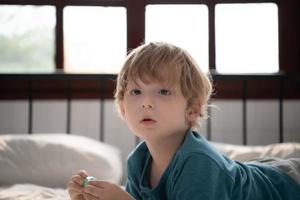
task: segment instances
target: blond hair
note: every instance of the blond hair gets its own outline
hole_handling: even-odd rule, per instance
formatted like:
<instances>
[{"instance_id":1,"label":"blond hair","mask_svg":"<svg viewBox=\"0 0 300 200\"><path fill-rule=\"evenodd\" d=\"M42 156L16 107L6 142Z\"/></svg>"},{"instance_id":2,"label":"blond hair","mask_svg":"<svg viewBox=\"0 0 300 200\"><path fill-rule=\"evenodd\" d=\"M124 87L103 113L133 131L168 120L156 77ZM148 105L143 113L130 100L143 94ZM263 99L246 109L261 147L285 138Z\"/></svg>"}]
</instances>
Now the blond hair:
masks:
<instances>
[{"instance_id":1,"label":"blond hair","mask_svg":"<svg viewBox=\"0 0 300 200\"><path fill-rule=\"evenodd\" d=\"M207 117L207 105L212 92L212 85L208 74L207 75L200 69L195 61L188 52L183 49L168 43L159 42L155 43L144 44L132 50L128 55L117 79L117 84L115 94L116 103L118 104L123 101L128 81L135 81L140 80L146 83L153 81L160 82L166 82L170 84L179 84L182 94L187 100L189 107L196 101L200 101L202 106L201 110L200 117ZM191 122L192 127L197 125L197 122Z\"/></svg>"}]
</instances>

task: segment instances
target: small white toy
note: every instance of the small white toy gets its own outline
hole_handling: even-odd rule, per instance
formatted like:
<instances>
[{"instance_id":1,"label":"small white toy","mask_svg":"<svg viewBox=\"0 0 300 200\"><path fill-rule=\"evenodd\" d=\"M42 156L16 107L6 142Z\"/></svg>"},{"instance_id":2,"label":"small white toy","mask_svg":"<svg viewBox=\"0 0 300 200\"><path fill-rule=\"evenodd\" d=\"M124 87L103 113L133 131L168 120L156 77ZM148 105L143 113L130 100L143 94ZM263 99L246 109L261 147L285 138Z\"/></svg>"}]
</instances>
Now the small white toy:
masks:
<instances>
[{"instance_id":1,"label":"small white toy","mask_svg":"<svg viewBox=\"0 0 300 200\"><path fill-rule=\"evenodd\" d=\"M92 176L87 176L84 180L82 185L84 186L82 187L86 187L87 186L89 181L94 180L96 180L96 178Z\"/></svg>"}]
</instances>

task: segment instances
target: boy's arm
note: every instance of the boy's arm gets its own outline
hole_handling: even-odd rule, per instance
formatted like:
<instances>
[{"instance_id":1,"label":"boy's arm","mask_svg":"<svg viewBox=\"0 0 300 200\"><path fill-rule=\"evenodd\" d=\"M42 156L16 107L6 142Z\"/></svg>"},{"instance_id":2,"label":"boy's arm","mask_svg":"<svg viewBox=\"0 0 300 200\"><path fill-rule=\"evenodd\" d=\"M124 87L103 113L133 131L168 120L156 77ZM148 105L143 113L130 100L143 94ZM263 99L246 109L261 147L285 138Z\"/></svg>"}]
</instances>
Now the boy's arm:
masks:
<instances>
[{"instance_id":1,"label":"boy's arm","mask_svg":"<svg viewBox=\"0 0 300 200\"><path fill-rule=\"evenodd\" d=\"M131 181L127 178L126 182L125 183L125 191L129 193L134 199L142 199L142 198L139 193L139 191Z\"/></svg>"},{"instance_id":2,"label":"boy's arm","mask_svg":"<svg viewBox=\"0 0 300 200\"><path fill-rule=\"evenodd\" d=\"M193 155L186 160L180 171L174 178L173 189L171 192L171 198L175 200L197 200L201 199L212 200L218 200L220 199L227 200L231 199L231 194L233 183L232 178L226 173L212 160L201 155Z\"/></svg>"},{"instance_id":3,"label":"boy's arm","mask_svg":"<svg viewBox=\"0 0 300 200\"><path fill-rule=\"evenodd\" d=\"M134 199L129 193L125 191L119 186L115 184L109 182L96 180L91 180L93 181L89 181L87 186L85 187L84 188L84 194L88 196L95 197L101 200L121 200L119 199L126 200L134 200Z\"/></svg>"}]
</instances>

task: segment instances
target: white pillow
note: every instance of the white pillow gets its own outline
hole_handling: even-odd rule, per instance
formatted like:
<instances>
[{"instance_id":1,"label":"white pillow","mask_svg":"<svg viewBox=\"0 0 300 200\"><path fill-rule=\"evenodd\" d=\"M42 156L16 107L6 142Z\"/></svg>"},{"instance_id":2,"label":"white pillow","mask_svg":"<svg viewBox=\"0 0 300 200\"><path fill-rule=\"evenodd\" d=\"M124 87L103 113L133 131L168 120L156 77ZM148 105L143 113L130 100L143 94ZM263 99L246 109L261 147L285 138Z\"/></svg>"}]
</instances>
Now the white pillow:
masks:
<instances>
[{"instance_id":1,"label":"white pillow","mask_svg":"<svg viewBox=\"0 0 300 200\"><path fill-rule=\"evenodd\" d=\"M299 158L300 156L300 143L291 143L293 142L285 143L281 143L273 144L262 146L249 146L239 145L220 143L215 142L211 142L212 145L216 147L216 149L217 149L222 152L228 156L232 159L237 160L242 162L260 158L271 157L284 158L282 159L293 158Z\"/></svg>"},{"instance_id":2,"label":"white pillow","mask_svg":"<svg viewBox=\"0 0 300 200\"><path fill-rule=\"evenodd\" d=\"M116 183L120 183L122 175L122 165L120 152L117 148L86 137L63 134L41 134L23 135L0 135L0 186L18 183L28 183L51 187L58 187L65 188L72 175L76 174L78 170L83 169L87 170L88 174L102 180L108 180Z\"/></svg>"}]
</instances>

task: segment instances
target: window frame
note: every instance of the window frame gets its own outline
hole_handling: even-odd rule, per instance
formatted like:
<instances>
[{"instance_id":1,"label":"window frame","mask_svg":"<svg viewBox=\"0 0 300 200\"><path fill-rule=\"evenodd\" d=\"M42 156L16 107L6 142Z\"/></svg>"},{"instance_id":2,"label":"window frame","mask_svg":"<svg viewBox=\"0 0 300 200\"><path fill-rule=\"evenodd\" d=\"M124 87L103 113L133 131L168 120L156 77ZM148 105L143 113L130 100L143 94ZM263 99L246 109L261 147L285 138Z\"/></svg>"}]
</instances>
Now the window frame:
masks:
<instances>
[{"instance_id":1,"label":"window frame","mask_svg":"<svg viewBox=\"0 0 300 200\"><path fill-rule=\"evenodd\" d=\"M278 6L279 48L279 74L283 72L288 76L295 75L299 76L300 73L299 48L300 41L298 35L300 35L299 26L299 21L300 15L297 9L299 6L299 1L295 0L264 0L263 2L260 0L63 0L65 1L57 0L1 0L0 4L11 5L51 5L56 7L55 47L55 59L56 73L61 74L64 66L63 53L63 8L67 6L121 6L127 8L127 51L132 49L143 43L145 34L145 9L147 5L152 4L203 4L208 7L209 31L209 68L212 73L219 76L215 69L215 39L214 35L215 31L215 20L214 15L215 9L215 5L220 3L224 4L229 3L274 3ZM232 82L229 86L217 84L219 80L216 80L216 87L219 93L215 98L235 98L236 95L229 95L234 90L230 87L236 88L241 86L242 82ZM273 98L273 95L263 94L259 95L252 91L249 98ZM300 98L300 95L297 89L288 91L287 98ZM112 98L114 85L110 85L103 96L103 98ZM99 84L114 84L104 79L100 78ZM48 78L44 81L49 85L53 83L52 79ZM5 74L0 74L0 80L4 79L8 81ZM250 76L236 75L236 77L245 78L246 81ZM271 86L273 85L265 81L266 84ZM100 74L99 77L107 77ZM286 83L284 87L290 87ZM93 94L91 96L85 98L93 98ZM10 76L12 81L14 76ZM291 94L296 91L296 95ZM26 74L21 75L26 77ZM48 90L47 87L43 89ZM55 92L53 96L55 99Z\"/></svg>"}]
</instances>

